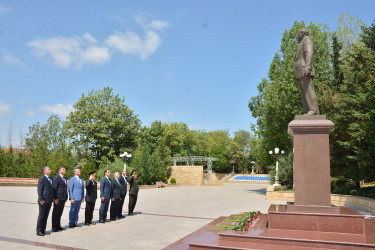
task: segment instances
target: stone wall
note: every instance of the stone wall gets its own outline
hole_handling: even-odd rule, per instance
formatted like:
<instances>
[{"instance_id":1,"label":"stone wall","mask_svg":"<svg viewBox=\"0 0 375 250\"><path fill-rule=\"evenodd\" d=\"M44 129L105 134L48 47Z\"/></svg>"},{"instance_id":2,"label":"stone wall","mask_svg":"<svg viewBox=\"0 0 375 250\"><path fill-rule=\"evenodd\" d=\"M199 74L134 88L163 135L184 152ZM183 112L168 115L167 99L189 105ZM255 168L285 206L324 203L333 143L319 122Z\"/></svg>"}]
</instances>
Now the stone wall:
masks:
<instances>
[{"instance_id":1,"label":"stone wall","mask_svg":"<svg viewBox=\"0 0 375 250\"><path fill-rule=\"evenodd\" d=\"M375 213L375 200L370 198L364 197L347 195L335 194L331 194L331 204L335 205L340 206L352 207L362 209L370 212ZM294 192L292 191L274 191L274 187L270 185L267 189L267 200L277 200L290 202L294 202Z\"/></svg>"},{"instance_id":2,"label":"stone wall","mask_svg":"<svg viewBox=\"0 0 375 250\"><path fill-rule=\"evenodd\" d=\"M191 185L198 186L202 185L203 181L203 166L172 166L172 173L171 178L175 178L176 180L176 184L187 185Z\"/></svg>"}]
</instances>

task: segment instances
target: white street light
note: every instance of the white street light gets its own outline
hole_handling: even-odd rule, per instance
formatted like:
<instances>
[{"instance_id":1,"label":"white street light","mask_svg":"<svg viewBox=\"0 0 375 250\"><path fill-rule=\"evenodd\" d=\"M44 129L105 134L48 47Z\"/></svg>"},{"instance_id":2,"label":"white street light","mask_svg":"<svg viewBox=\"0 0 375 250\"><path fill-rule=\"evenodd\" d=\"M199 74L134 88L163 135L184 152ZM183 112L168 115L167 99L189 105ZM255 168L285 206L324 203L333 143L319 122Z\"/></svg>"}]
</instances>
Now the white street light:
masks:
<instances>
[{"instance_id":1,"label":"white street light","mask_svg":"<svg viewBox=\"0 0 375 250\"><path fill-rule=\"evenodd\" d=\"M254 171L254 166L255 162L253 161L249 162L252 164L252 173L250 174L255 174Z\"/></svg>"},{"instance_id":2,"label":"white street light","mask_svg":"<svg viewBox=\"0 0 375 250\"><path fill-rule=\"evenodd\" d=\"M281 152L279 148L275 148L274 151L275 152L273 155L273 151L269 151L269 153L271 156L276 158L276 166L275 183L274 182L273 186L280 186L278 176L278 158L285 153L284 149L283 151L282 149ZM281 153L281 155L279 155L279 151Z\"/></svg>"},{"instance_id":3,"label":"white street light","mask_svg":"<svg viewBox=\"0 0 375 250\"><path fill-rule=\"evenodd\" d=\"M120 154L120 156L124 161L124 169L126 169L126 164L127 160L129 160L132 156L132 155L126 152L122 153L124 154Z\"/></svg>"}]
</instances>

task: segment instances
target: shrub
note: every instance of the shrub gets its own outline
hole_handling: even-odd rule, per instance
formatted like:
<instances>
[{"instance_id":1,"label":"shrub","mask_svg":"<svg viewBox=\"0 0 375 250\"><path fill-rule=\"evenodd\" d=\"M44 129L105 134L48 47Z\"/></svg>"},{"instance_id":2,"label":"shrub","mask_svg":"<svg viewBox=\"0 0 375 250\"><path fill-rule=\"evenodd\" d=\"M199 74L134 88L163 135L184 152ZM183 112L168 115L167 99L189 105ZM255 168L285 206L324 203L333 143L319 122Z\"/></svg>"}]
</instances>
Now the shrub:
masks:
<instances>
[{"instance_id":1,"label":"shrub","mask_svg":"<svg viewBox=\"0 0 375 250\"><path fill-rule=\"evenodd\" d=\"M340 194L349 195L352 190L357 188L354 182L350 179L346 178L342 176L338 176L340 177L332 177L331 180L331 192L335 194Z\"/></svg>"},{"instance_id":2,"label":"shrub","mask_svg":"<svg viewBox=\"0 0 375 250\"><path fill-rule=\"evenodd\" d=\"M176 179L175 178L171 178L170 181L171 184L176 184Z\"/></svg>"},{"instance_id":3,"label":"shrub","mask_svg":"<svg viewBox=\"0 0 375 250\"><path fill-rule=\"evenodd\" d=\"M168 178L165 177L164 179L164 183L168 184Z\"/></svg>"},{"instance_id":4,"label":"shrub","mask_svg":"<svg viewBox=\"0 0 375 250\"><path fill-rule=\"evenodd\" d=\"M356 189L354 189L350 191L350 195L354 195L353 196L357 195L357 193L358 193Z\"/></svg>"}]
</instances>

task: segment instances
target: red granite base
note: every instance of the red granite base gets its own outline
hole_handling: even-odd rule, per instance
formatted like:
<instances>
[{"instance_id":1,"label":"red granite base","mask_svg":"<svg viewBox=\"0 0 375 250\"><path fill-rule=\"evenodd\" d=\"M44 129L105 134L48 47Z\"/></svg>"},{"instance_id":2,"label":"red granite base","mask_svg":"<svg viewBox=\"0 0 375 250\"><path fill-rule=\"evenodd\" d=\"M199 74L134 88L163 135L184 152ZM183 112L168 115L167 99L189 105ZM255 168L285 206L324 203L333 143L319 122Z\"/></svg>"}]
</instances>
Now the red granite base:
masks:
<instances>
[{"instance_id":1,"label":"red granite base","mask_svg":"<svg viewBox=\"0 0 375 250\"><path fill-rule=\"evenodd\" d=\"M293 207L289 210L287 205L270 205L269 214L263 214L253 223L247 232L235 231L231 230L219 231L215 230L216 226L228 217L221 217L182 239L172 244L164 249L192 249L196 250L201 249L265 249L375 249L375 220L371 219L365 219L363 215L345 207L334 207L331 209L325 207L316 211L306 211L312 208Z\"/></svg>"}]
</instances>

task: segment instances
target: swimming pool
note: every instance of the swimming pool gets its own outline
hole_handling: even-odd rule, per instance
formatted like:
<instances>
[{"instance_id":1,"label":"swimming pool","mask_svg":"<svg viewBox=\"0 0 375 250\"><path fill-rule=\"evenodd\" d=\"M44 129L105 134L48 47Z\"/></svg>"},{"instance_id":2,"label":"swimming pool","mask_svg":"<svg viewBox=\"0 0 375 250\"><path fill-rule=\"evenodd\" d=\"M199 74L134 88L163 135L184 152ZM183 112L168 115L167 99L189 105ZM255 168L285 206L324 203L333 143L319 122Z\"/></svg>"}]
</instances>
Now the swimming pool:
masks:
<instances>
[{"instance_id":1,"label":"swimming pool","mask_svg":"<svg viewBox=\"0 0 375 250\"><path fill-rule=\"evenodd\" d=\"M228 180L231 181L246 181L263 182L268 182L270 181L270 177L267 175L235 175Z\"/></svg>"}]
</instances>

